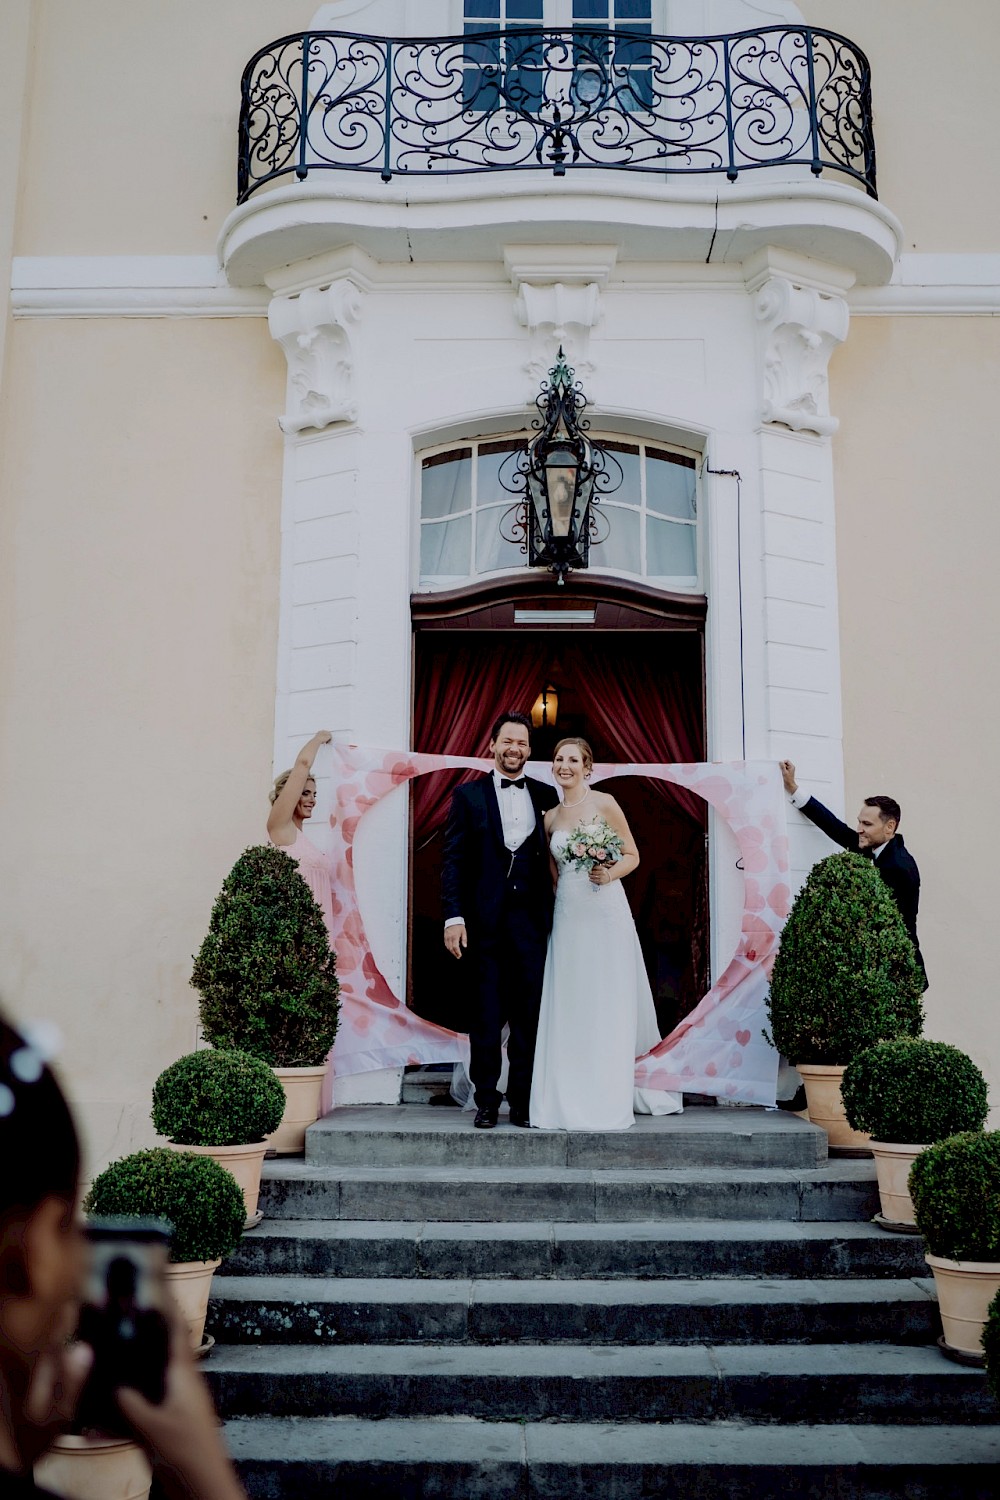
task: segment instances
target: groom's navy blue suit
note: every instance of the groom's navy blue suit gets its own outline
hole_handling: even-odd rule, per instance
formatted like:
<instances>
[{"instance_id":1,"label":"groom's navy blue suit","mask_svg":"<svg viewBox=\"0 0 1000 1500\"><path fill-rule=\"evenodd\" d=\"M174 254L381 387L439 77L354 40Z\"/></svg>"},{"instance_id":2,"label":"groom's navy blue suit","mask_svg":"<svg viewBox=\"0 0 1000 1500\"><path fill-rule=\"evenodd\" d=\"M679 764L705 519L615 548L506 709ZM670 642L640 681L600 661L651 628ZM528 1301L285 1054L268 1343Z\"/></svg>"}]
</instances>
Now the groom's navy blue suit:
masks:
<instances>
[{"instance_id":1,"label":"groom's navy blue suit","mask_svg":"<svg viewBox=\"0 0 1000 1500\"><path fill-rule=\"evenodd\" d=\"M445 921L460 915L467 929L468 947L461 963L468 965L470 1072L478 1108L497 1109L501 1098L497 1088L501 1065L501 1033L505 1022L509 1025L507 1098L512 1110L527 1116L547 940L552 921L553 889L543 824L543 813L559 801L554 788L526 777L536 825L515 853L507 847L493 778L490 774L457 788L453 793L444 844L442 871L443 914Z\"/></svg>"}]
</instances>

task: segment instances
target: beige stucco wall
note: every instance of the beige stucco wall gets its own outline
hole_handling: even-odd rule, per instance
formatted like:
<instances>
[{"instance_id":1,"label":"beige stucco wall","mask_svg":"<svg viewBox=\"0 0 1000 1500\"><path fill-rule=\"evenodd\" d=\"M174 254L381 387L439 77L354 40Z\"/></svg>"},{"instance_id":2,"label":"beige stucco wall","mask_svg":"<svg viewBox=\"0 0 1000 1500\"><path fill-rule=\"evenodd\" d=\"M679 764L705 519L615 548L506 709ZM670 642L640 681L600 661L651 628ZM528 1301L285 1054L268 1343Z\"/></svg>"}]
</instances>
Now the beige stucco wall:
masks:
<instances>
[{"instance_id":1,"label":"beige stucco wall","mask_svg":"<svg viewBox=\"0 0 1000 1500\"><path fill-rule=\"evenodd\" d=\"M12 325L0 416L0 450L5 454L0 502L0 697L4 705L0 757L4 833L0 846L0 1001L18 1015L56 1018L67 1036L62 1065L97 1158L104 1160L148 1132L149 1087L162 1066L195 1044L195 995L186 982L221 879L242 846L262 839L271 761L276 631L281 442L275 419L284 391L284 362L261 319L245 320L36 321Z\"/></svg>"},{"instance_id":2,"label":"beige stucco wall","mask_svg":"<svg viewBox=\"0 0 1000 1500\"><path fill-rule=\"evenodd\" d=\"M309 25L313 7L297 0L90 0L34 0L29 116L25 135L17 255L187 254L214 253L219 226L236 199L236 146L240 80L244 65L259 46Z\"/></svg>"},{"instance_id":3,"label":"beige stucco wall","mask_svg":"<svg viewBox=\"0 0 1000 1500\"><path fill-rule=\"evenodd\" d=\"M994 1124L1000 1127L1000 1010L995 987L996 851L1000 842L1000 808L994 791L1000 729L1000 673L996 664L1000 614L996 572L1000 535L995 475L1000 467L1000 430L996 418L996 388L1000 359L1000 320L993 318L908 318L856 318L832 365L831 401L842 422L835 446L847 809L852 814L865 795L885 791L897 797L904 811L902 831L921 868L920 934L931 983L927 998L927 1035L962 1046L979 1062L990 1079Z\"/></svg>"},{"instance_id":4,"label":"beige stucco wall","mask_svg":"<svg viewBox=\"0 0 1000 1500\"><path fill-rule=\"evenodd\" d=\"M992 188L996 175L996 145L1000 135L1000 92L996 85L996 60L1000 43L1000 10L992 0L955 0L944 6L937 0L797 0L807 21L841 33L861 47L871 62L879 195L904 226L906 251L979 253L1000 248L1000 196Z\"/></svg>"}]
</instances>

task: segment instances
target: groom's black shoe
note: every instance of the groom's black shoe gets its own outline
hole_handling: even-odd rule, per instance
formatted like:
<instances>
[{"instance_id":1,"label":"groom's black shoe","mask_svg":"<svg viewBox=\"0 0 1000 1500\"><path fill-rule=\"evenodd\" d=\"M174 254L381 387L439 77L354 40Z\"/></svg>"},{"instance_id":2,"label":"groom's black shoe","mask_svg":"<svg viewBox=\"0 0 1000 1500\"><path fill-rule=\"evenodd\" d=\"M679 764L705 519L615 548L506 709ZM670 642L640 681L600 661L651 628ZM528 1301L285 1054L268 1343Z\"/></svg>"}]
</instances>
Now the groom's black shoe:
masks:
<instances>
[{"instance_id":1,"label":"groom's black shoe","mask_svg":"<svg viewBox=\"0 0 1000 1500\"><path fill-rule=\"evenodd\" d=\"M497 1125L498 1117L498 1108L481 1107L477 1111L474 1121L475 1128L488 1129L493 1128Z\"/></svg>"},{"instance_id":2,"label":"groom's black shoe","mask_svg":"<svg viewBox=\"0 0 1000 1500\"><path fill-rule=\"evenodd\" d=\"M512 1107L509 1112L509 1119L511 1124L523 1128L530 1128L530 1120L527 1113L524 1113Z\"/></svg>"}]
</instances>

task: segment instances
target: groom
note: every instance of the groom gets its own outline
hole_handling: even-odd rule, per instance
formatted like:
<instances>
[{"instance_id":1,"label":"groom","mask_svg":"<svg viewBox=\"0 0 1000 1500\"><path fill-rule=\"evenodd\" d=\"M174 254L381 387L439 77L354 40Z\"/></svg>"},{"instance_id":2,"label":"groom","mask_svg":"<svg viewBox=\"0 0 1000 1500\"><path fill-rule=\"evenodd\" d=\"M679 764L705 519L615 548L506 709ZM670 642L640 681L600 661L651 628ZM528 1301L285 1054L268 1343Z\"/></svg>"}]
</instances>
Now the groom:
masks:
<instances>
[{"instance_id":1,"label":"groom","mask_svg":"<svg viewBox=\"0 0 1000 1500\"><path fill-rule=\"evenodd\" d=\"M502 1097L497 1088L501 1067L501 1034L505 1021L509 1027L507 1096L512 1124L527 1127L532 1070L547 941L552 916L553 892L542 815L559 800L553 787L524 776L523 769L530 756L530 720L521 713L503 713L493 725L489 746L495 770L456 789L452 798L443 854L442 881L446 949L469 968L470 1070L477 1108L475 1127L494 1128Z\"/></svg>"}]
</instances>

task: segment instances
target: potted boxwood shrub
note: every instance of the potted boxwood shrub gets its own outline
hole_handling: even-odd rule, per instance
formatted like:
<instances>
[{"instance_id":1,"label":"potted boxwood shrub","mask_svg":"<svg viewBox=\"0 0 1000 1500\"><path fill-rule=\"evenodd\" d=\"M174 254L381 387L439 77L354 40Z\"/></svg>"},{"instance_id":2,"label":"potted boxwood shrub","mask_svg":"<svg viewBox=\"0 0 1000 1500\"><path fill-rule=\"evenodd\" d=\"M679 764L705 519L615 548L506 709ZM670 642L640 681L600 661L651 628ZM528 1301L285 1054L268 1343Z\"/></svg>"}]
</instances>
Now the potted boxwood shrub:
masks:
<instances>
[{"instance_id":1,"label":"potted boxwood shrub","mask_svg":"<svg viewBox=\"0 0 1000 1500\"><path fill-rule=\"evenodd\" d=\"M201 1348L212 1276L222 1259L233 1251L242 1235L246 1212L243 1192L230 1172L209 1158L162 1147L141 1151L113 1162L95 1178L83 1204L86 1213L99 1217L133 1217L166 1219L172 1227L168 1269L171 1290L188 1323L194 1349Z\"/></svg>"},{"instance_id":2,"label":"potted boxwood shrub","mask_svg":"<svg viewBox=\"0 0 1000 1500\"><path fill-rule=\"evenodd\" d=\"M922 1025L922 982L911 942L894 901L870 861L857 854L843 851L816 863L795 899L782 935L772 974L768 1004L774 1046L797 1067L804 1081L810 1118L828 1132L831 1148L864 1149L868 1136L850 1129L844 1116L839 1087L844 1068L858 1053L882 1040L919 1033Z\"/></svg>"},{"instance_id":3,"label":"potted boxwood shrub","mask_svg":"<svg viewBox=\"0 0 1000 1500\"><path fill-rule=\"evenodd\" d=\"M303 1151L306 1127L318 1117L326 1060L336 1035L339 1012L339 991L335 961L322 913L291 857L272 845L247 848L226 878L212 911L209 930L195 960L191 983L199 992L202 1030L214 1047L246 1051L273 1067L284 1087L287 1101L281 1125L269 1138L272 1148L284 1155Z\"/></svg>"},{"instance_id":4,"label":"potted boxwood shrub","mask_svg":"<svg viewBox=\"0 0 1000 1500\"><path fill-rule=\"evenodd\" d=\"M941 1348L967 1362L982 1363L982 1335L989 1305L1000 1289L1000 1132L964 1132L928 1147L915 1159L908 1179L918 1227L926 1240L926 1259L934 1275L944 1332Z\"/></svg>"},{"instance_id":5,"label":"potted boxwood shrub","mask_svg":"<svg viewBox=\"0 0 1000 1500\"><path fill-rule=\"evenodd\" d=\"M862 1052L846 1067L841 1087L847 1121L853 1128L869 1132L878 1178L882 1211L877 1220L884 1228L916 1233L913 1207L906 1182L914 1159L927 1146L960 1132L981 1130L988 1111L987 1083L980 1070L966 1054L946 1043L907 1037L884 1042Z\"/></svg>"},{"instance_id":6,"label":"potted boxwood shrub","mask_svg":"<svg viewBox=\"0 0 1000 1500\"><path fill-rule=\"evenodd\" d=\"M996 1401L1000 1404L1000 1292L998 1292L989 1305L982 1336L982 1346L985 1366L991 1391Z\"/></svg>"},{"instance_id":7,"label":"potted boxwood shrub","mask_svg":"<svg viewBox=\"0 0 1000 1500\"><path fill-rule=\"evenodd\" d=\"M244 1192L248 1228L261 1221L257 1210L262 1162L268 1146L266 1137L279 1126L286 1101L283 1087L271 1067L246 1052L211 1049L188 1054L163 1071L154 1085L151 1116L155 1129L174 1144L196 1154L209 1155L232 1173Z\"/></svg>"}]
</instances>

